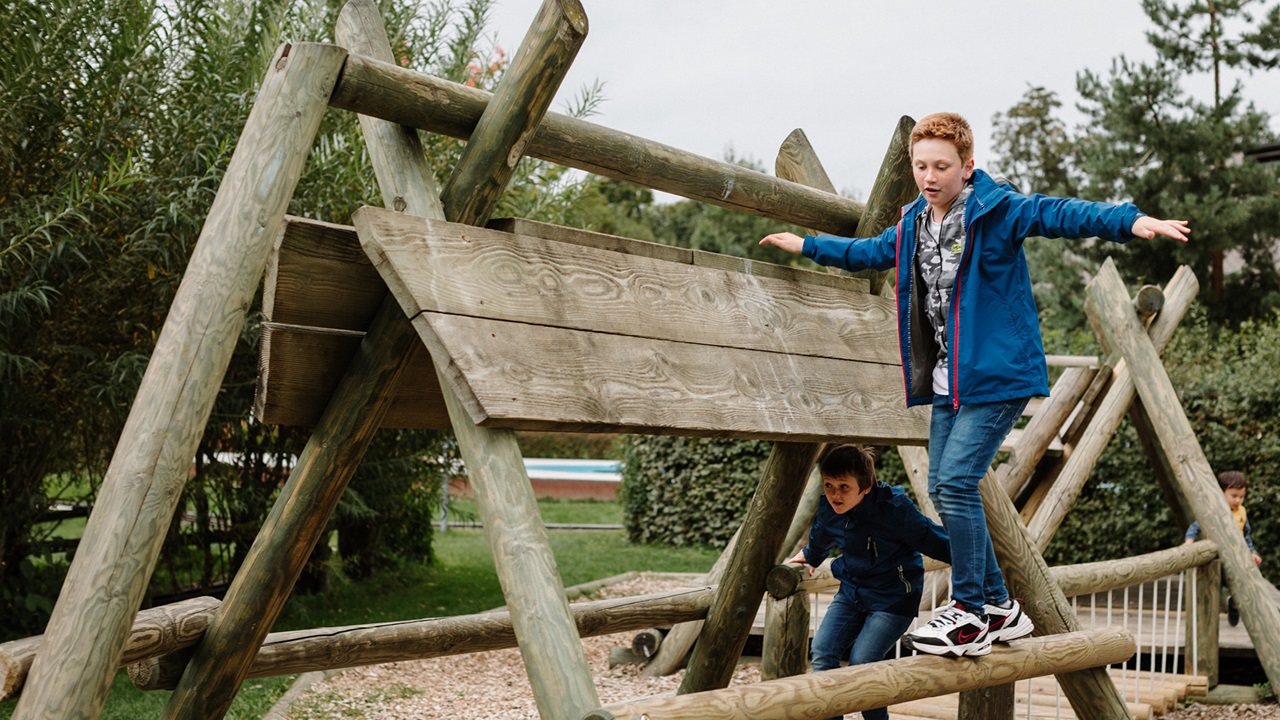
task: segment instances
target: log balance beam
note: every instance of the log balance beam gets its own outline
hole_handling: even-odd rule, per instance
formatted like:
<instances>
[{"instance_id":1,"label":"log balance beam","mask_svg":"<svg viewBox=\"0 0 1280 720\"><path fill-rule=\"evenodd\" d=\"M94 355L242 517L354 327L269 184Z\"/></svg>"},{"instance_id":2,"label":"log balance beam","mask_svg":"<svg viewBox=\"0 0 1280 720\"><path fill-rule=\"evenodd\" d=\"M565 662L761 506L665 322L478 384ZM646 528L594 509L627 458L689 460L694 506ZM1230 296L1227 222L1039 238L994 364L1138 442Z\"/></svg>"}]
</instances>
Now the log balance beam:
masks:
<instances>
[{"instance_id":1,"label":"log balance beam","mask_svg":"<svg viewBox=\"0 0 1280 720\"><path fill-rule=\"evenodd\" d=\"M463 654L516 647L517 641L510 612L500 611L463 616L269 633L249 667L246 678L265 677ZM590 637L704 618L712 601L714 588L704 587L631 597L576 603L569 606L580 637ZM149 657L130 663L127 671L136 687L143 690L174 689L191 656L189 652L178 651L166 655Z\"/></svg>"},{"instance_id":2,"label":"log balance beam","mask_svg":"<svg viewBox=\"0 0 1280 720\"><path fill-rule=\"evenodd\" d=\"M990 655L978 658L955 658L921 655L691 694L648 698L604 706L587 714L583 720L690 720L712 717L728 720L800 720L831 717L908 701L1005 684L1033 677L1072 672L1121 662L1132 656L1137 646L1133 635L1120 627L1023 639L995 648Z\"/></svg>"}]
</instances>

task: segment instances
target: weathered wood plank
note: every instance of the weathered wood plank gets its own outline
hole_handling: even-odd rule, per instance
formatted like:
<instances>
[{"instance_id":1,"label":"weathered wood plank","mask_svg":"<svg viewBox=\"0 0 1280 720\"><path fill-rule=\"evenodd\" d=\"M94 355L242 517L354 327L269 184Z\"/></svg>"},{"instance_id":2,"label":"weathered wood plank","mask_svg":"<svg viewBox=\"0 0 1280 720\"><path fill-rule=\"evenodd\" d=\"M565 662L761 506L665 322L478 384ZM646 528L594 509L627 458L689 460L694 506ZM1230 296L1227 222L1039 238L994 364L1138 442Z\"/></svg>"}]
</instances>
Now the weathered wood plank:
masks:
<instances>
[{"instance_id":1,"label":"weathered wood plank","mask_svg":"<svg viewBox=\"0 0 1280 720\"><path fill-rule=\"evenodd\" d=\"M756 351L715 349L706 346L423 312L413 322L435 358L449 358L449 366L439 368L455 378L476 423L520 430L625 431L801 441L835 441L907 444L923 444L927 438L927 415L919 408L906 408L901 398L901 373L897 367Z\"/></svg>"},{"instance_id":2,"label":"weathered wood plank","mask_svg":"<svg viewBox=\"0 0 1280 720\"><path fill-rule=\"evenodd\" d=\"M363 245L409 315L427 311L719 346L900 365L894 309L891 301L871 295L629 255L413 217L366 206L353 216Z\"/></svg>"},{"instance_id":3,"label":"weathered wood plank","mask_svg":"<svg viewBox=\"0 0 1280 720\"><path fill-rule=\"evenodd\" d=\"M14 718L94 718L99 714L190 469L191 462L266 265L268 255L346 54L341 48L317 44L282 44L271 64L195 246L109 466L95 510L89 521L47 628L43 651L34 661L26 688L15 709Z\"/></svg>"},{"instance_id":4,"label":"weathered wood plank","mask_svg":"<svg viewBox=\"0 0 1280 720\"><path fill-rule=\"evenodd\" d=\"M608 177L732 209L848 236L855 230L862 213L862 204L843 197L785 181L732 163L712 160L665 145L556 113L548 113L525 148L525 154ZM353 56L346 66L331 105L404 125L465 139L469 137L491 97L489 93L365 56Z\"/></svg>"},{"instance_id":5,"label":"weathered wood plank","mask_svg":"<svg viewBox=\"0 0 1280 720\"><path fill-rule=\"evenodd\" d=\"M286 425L313 425L319 421L350 362L359 351L365 333L264 323L262 327L260 366L254 413L264 423ZM414 353L380 426L388 428L451 429L439 385L429 356L423 351Z\"/></svg>"},{"instance_id":6,"label":"weathered wood plank","mask_svg":"<svg viewBox=\"0 0 1280 720\"><path fill-rule=\"evenodd\" d=\"M1134 385L1176 480L1207 537L1218 544L1225 576L1263 668L1273 686L1280 685L1280 612L1264 590L1266 582L1254 562L1241 533L1224 502L1213 471L1206 458L1159 357L1157 346L1143 330L1129 303L1127 292L1113 263L1108 258L1089 287L1086 310L1101 333L1100 339L1123 356L1130 367Z\"/></svg>"},{"instance_id":7,"label":"weathered wood plank","mask_svg":"<svg viewBox=\"0 0 1280 720\"><path fill-rule=\"evenodd\" d=\"M955 658L921 655L685 695L655 697L609 705L589 713L585 720L618 720L645 716L654 720L690 720L714 717L726 720L785 720L789 718L821 718L1028 678L1102 666L1127 659L1135 650L1134 636L1119 627L1018 640L996 648L987 656L958 662ZM1126 709L1120 717L1130 717Z\"/></svg>"}]
</instances>

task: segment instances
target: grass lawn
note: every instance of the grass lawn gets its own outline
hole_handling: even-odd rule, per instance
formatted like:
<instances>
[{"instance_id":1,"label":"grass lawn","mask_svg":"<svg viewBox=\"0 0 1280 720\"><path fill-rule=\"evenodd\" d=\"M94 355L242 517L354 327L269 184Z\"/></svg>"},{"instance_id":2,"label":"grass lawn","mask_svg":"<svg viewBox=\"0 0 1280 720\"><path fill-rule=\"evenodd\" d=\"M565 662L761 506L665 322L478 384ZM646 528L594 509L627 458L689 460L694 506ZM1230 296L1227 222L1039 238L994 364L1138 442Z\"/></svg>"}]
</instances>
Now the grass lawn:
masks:
<instances>
[{"instance_id":1,"label":"grass lawn","mask_svg":"<svg viewBox=\"0 0 1280 720\"><path fill-rule=\"evenodd\" d=\"M380 573L361 583L338 582L328 594L290 598L277 624L276 631L465 614L485 611L505 604L484 533L476 529L452 529L434 534L435 562L429 566L409 565ZM565 587L630 571L707 572L719 554L719 549L630 545L621 531L558 530L548 533ZM143 692L135 689L122 669L116 676L102 716L103 720L125 720L160 716L170 694L166 691ZM233 703L228 718L247 720L260 718L288 688L296 676L247 680ZM548 501L540 502L546 523L621 523L621 510L617 503L594 501ZM0 720L8 720L17 701L0 702Z\"/></svg>"}]
</instances>

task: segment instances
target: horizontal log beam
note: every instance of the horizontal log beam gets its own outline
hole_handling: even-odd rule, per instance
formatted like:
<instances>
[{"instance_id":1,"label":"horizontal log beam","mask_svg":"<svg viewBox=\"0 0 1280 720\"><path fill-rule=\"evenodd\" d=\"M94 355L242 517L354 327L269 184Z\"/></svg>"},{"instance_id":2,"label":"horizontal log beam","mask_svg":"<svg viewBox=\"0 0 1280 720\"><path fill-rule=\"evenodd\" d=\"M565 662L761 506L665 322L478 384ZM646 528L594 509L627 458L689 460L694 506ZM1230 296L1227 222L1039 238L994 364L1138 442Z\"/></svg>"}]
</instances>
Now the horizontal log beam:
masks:
<instances>
[{"instance_id":1,"label":"horizontal log beam","mask_svg":"<svg viewBox=\"0 0 1280 720\"><path fill-rule=\"evenodd\" d=\"M425 658L431 658L517 647L510 613L503 611L455 617L272 633L267 636L245 678L266 677ZM570 604L570 610L581 637L597 636L704 618L712 598L712 588L706 587L648 595ZM173 689L186 664L186 655L176 654L149 658L131 664L128 673L140 690Z\"/></svg>"},{"instance_id":2,"label":"horizontal log beam","mask_svg":"<svg viewBox=\"0 0 1280 720\"><path fill-rule=\"evenodd\" d=\"M1067 597L1103 592L1135 585L1207 564L1218 557L1218 546L1211 541L1204 541L1123 559L1050 567L1051 575ZM776 600L795 594L828 591L838 587L840 581L832 575L830 567L832 560L828 560L810 574L808 566L793 564L781 564L774 567L767 576L766 585L769 592ZM943 564L925 557L925 570L947 567Z\"/></svg>"},{"instance_id":3,"label":"horizontal log beam","mask_svg":"<svg viewBox=\"0 0 1280 720\"><path fill-rule=\"evenodd\" d=\"M678 696L656 697L608 705L587 714L585 720L616 720L645 717L651 720L689 720L713 717L725 720L779 720L830 717L913 700L997 685L1043 675L1068 673L1124 661L1133 655L1136 645L1133 635L1120 627L1016 640L984 657L959 660L942 656L921 655Z\"/></svg>"},{"instance_id":4,"label":"horizontal log beam","mask_svg":"<svg viewBox=\"0 0 1280 720\"><path fill-rule=\"evenodd\" d=\"M589 172L703 202L827 232L852 236L864 211L861 204L841 196L783 180L730 163L708 159L692 153L564 115L548 112L525 149L525 154ZM393 64L351 54L330 102L332 106L419 129L463 139L470 137L492 94Z\"/></svg>"},{"instance_id":5,"label":"horizontal log beam","mask_svg":"<svg viewBox=\"0 0 1280 720\"><path fill-rule=\"evenodd\" d=\"M198 597L167 605L139 611L123 649L120 664L125 665L148 657L173 652L193 645L202 637L220 601L212 597ZM20 693L34 658L44 645L44 636L35 636L0 644L0 701L12 699Z\"/></svg>"}]
</instances>

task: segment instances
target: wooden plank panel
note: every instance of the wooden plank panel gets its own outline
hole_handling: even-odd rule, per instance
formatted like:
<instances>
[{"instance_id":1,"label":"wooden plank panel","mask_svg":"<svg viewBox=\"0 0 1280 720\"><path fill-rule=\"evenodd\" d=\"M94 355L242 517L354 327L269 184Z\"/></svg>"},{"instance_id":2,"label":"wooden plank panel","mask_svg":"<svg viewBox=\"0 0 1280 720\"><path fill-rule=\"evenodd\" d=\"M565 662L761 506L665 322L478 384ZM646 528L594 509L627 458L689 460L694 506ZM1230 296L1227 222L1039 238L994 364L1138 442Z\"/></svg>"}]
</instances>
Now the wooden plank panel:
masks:
<instances>
[{"instance_id":1,"label":"wooden plank panel","mask_svg":"<svg viewBox=\"0 0 1280 720\"><path fill-rule=\"evenodd\" d=\"M907 409L901 396L901 370L893 366L723 348L425 312L413 321L434 357L449 359L449 366L439 368L459 381L459 391L478 425L529 430L626 431L798 441L854 441L922 445L927 437L927 414L923 408Z\"/></svg>"},{"instance_id":2,"label":"wooden plank panel","mask_svg":"<svg viewBox=\"0 0 1280 720\"><path fill-rule=\"evenodd\" d=\"M366 331L387 292L385 284L360 247L352 227L293 217L286 217L285 224L268 264L263 293L263 311L268 321L285 324Z\"/></svg>"},{"instance_id":3,"label":"wooden plank panel","mask_svg":"<svg viewBox=\"0 0 1280 720\"><path fill-rule=\"evenodd\" d=\"M364 333L264 323L261 346L262 350L255 413L265 423L283 425L313 425L318 421L353 356L358 352ZM426 353L421 351L414 363L407 370L381 426L390 428L449 429L450 425L435 372Z\"/></svg>"},{"instance_id":4,"label":"wooden plank panel","mask_svg":"<svg viewBox=\"0 0 1280 720\"><path fill-rule=\"evenodd\" d=\"M891 301L875 296L770 278L678 264L437 221L366 207L357 212L354 219L363 243L408 314L429 311L709 345L893 364L900 363L896 340L896 313Z\"/></svg>"}]
</instances>

